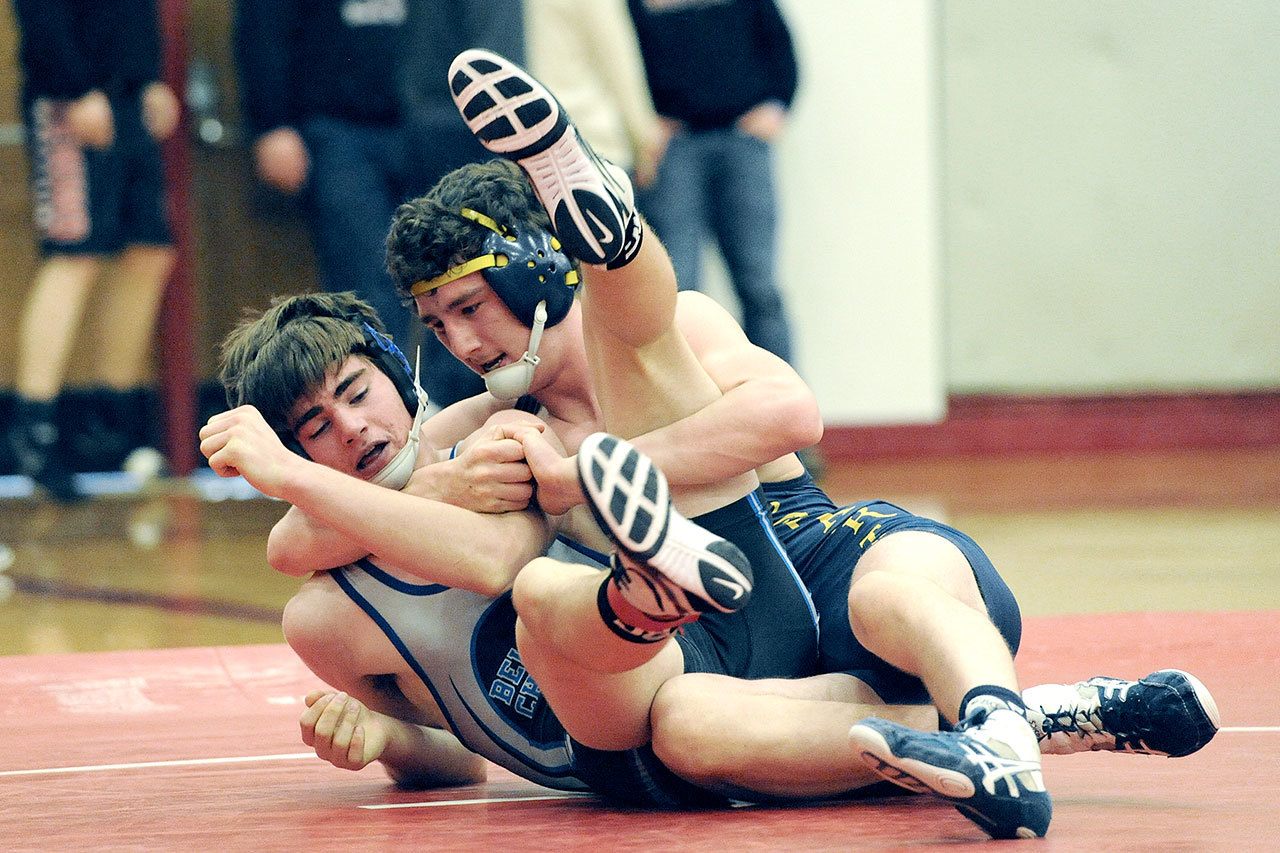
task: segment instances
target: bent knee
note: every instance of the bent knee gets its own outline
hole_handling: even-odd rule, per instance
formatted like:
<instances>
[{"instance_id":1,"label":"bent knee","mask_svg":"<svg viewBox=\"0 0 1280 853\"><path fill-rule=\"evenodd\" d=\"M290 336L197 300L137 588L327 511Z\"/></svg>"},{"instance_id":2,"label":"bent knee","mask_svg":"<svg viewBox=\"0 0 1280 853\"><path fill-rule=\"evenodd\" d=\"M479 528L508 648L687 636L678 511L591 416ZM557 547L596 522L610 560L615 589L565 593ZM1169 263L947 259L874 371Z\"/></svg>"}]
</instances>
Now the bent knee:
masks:
<instances>
[{"instance_id":1,"label":"bent knee","mask_svg":"<svg viewBox=\"0 0 1280 853\"><path fill-rule=\"evenodd\" d=\"M733 746L724 736L724 731L733 729L733 720L720 720L724 704L715 700L717 676L704 674L683 674L664 683L654 698L650 716L653 750L664 765L687 781L706 786L721 782L726 768L734 763L727 753Z\"/></svg>"},{"instance_id":2,"label":"bent knee","mask_svg":"<svg viewBox=\"0 0 1280 853\"><path fill-rule=\"evenodd\" d=\"M596 571L585 567L571 565L548 557L537 557L524 566L516 576L512 589L512 603L520 619L531 629L536 631L547 619L555 603L562 597L567 577L579 570Z\"/></svg>"},{"instance_id":3,"label":"bent knee","mask_svg":"<svg viewBox=\"0 0 1280 853\"><path fill-rule=\"evenodd\" d=\"M343 604L349 602L326 573L318 573L303 584L298 591L285 605L282 616L282 628L286 641L294 651L306 660L307 652L335 642L343 628Z\"/></svg>"}]
</instances>

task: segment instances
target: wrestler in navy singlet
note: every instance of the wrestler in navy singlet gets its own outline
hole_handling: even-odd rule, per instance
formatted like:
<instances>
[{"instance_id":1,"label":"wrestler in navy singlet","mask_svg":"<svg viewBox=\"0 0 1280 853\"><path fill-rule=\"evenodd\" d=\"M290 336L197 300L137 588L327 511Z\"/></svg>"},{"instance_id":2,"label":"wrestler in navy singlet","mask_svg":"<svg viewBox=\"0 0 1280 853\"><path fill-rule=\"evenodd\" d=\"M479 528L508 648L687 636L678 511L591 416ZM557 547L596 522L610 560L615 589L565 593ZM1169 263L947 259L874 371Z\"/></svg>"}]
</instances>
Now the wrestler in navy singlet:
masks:
<instances>
[{"instance_id":1,"label":"wrestler in navy singlet","mask_svg":"<svg viewBox=\"0 0 1280 853\"><path fill-rule=\"evenodd\" d=\"M940 522L925 518L883 501L868 501L836 506L807 473L797 478L762 486L774 529L809 590L820 615L819 667L822 672L846 672L864 681L889 703L927 703L931 701L920 680L896 668L869 652L854 638L848 619L848 593L856 562L872 543L896 531L913 530L935 533L954 544L969 561L991 618L1014 654L1019 646L1021 631L1020 611L1013 595L984 552L970 537Z\"/></svg>"}]
</instances>

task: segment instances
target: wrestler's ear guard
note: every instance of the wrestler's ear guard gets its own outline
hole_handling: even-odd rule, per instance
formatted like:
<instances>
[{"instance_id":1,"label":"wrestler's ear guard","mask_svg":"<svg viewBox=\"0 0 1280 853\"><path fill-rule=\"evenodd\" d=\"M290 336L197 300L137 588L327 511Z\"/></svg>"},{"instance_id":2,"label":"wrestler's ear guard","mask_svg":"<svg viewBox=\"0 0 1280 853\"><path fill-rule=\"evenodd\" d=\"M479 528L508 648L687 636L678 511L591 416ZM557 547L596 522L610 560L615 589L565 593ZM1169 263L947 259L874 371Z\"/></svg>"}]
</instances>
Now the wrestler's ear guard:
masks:
<instances>
[{"instance_id":1,"label":"wrestler's ear guard","mask_svg":"<svg viewBox=\"0 0 1280 853\"><path fill-rule=\"evenodd\" d=\"M533 321L529 347L520 360L514 363L489 372L483 377L488 391L495 397L504 401L514 401L528 392L531 386L536 368L540 361L537 354L543 331L547 323L547 310L545 301L541 301L534 310Z\"/></svg>"}]
</instances>

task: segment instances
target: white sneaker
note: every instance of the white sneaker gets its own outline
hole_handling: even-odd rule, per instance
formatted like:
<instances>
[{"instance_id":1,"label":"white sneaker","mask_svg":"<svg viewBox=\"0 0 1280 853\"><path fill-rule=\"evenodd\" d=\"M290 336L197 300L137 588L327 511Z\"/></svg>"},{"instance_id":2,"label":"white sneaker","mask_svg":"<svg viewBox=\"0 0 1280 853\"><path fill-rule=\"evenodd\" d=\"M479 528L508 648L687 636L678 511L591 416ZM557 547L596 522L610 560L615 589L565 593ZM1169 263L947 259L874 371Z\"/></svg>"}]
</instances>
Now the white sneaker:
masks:
<instances>
[{"instance_id":1,"label":"white sneaker","mask_svg":"<svg viewBox=\"0 0 1280 853\"><path fill-rule=\"evenodd\" d=\"M634 192L624 171L598 157L579 133L553 95L528 72L496 53L472 48L459 54L450 66L449 83L454 102L471 132L487 150L514 161L528 174L538 198L551 219L555 233L569 255L587 264L626 263L639 250L641 227L634 208Z\"/></svg>"},{"instance_id":2,"label":"white sneaker","mask_svg":"<svg viewBox=\"0 0 1280 853\"><path fill-rule=\"evenodd\" d=\"M753 581L749 560L736 546L683 517L673 508L666 479L649 458L623 439L604 433L595 433L583 441L577 455L579 480L595 517L619 548L613 563L615 579L624 598L642 612L659 620L686 621L689 615L709 611L733 612L745 607L750 599Z\"/></svg>"}]
</instances>

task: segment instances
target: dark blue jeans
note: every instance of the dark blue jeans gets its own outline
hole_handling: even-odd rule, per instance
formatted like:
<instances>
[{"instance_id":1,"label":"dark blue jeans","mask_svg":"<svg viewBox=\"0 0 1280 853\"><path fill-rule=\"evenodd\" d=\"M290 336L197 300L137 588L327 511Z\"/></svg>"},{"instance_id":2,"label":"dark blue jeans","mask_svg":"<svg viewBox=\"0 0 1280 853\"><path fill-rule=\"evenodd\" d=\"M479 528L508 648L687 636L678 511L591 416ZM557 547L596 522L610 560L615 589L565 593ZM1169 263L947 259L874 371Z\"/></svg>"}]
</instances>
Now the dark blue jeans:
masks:
<instances>
[{"instance_id":1,"label":"dark blue jeans","mask_svg":"<svg viewBox=\"0 0 1280 853\"><path fill-rule=\"evenodd\" d=\"M766 142L732 129L680 133L671 140L653 185L638 195L639 208L670 253L680 290L700 290L702 250L706 239L714 239L726 264L735 293L741 303L743 327L750 341L790 362L792 358L791 332L785 305L778 288L776 273L777 213L771 146Z\"/></svg>"},{"instance_id":2,"label":"dark blue jeans","mask_svg":"<svg viewBox=\"0 0 1280 853\"><path fill-rule=\"evenodd\" d=\"M443 406L483 391L483 381L449 354L430 334L424 334L413 309L402 304L386 271L385 242L393 214L400 203L427 192L429 178L408 132L396 127L358 124L326 117L314 117L303 122L300 128L311 159L307 204L322 288L328 291L352 290L375 307L391 334L413 365L415 345L422 343L422 383L432 401Z\"/></svg>"}]
</instances>

